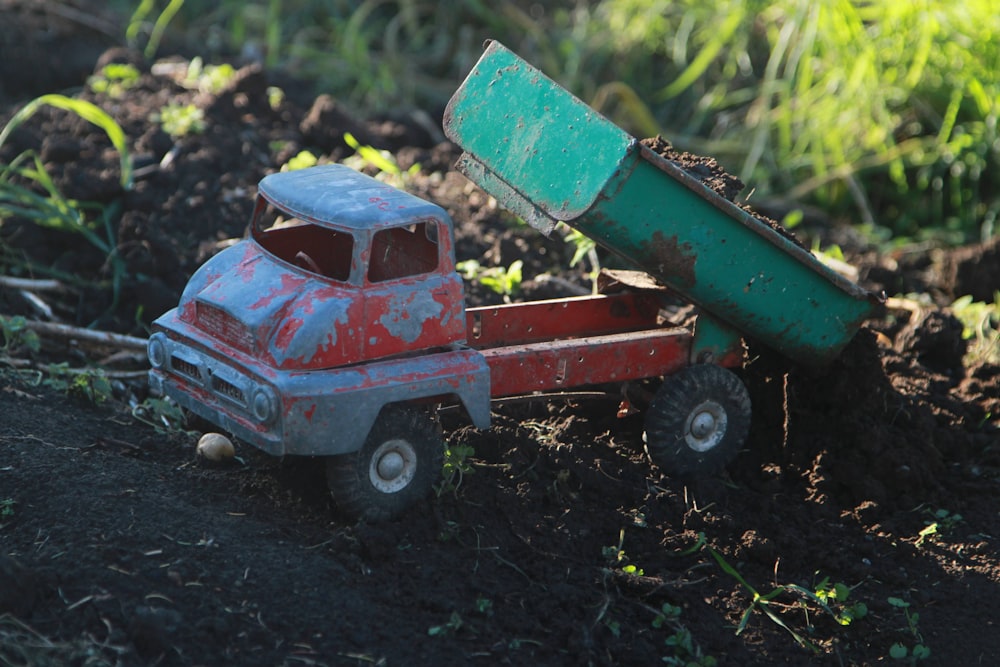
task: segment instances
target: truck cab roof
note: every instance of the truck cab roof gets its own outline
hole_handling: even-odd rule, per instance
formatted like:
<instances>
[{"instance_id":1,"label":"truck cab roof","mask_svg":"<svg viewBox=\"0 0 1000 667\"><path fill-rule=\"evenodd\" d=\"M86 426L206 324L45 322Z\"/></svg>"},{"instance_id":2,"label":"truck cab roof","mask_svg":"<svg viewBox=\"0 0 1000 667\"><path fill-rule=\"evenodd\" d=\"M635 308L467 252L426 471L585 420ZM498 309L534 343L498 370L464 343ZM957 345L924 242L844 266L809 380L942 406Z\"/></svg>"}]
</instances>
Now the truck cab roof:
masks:
<instances>
[{"instance_id":1,"label":"truck cab roof","mask_svg":"<svg viewBox=\"0 0 1000 667\"><path fill-rule=\"evenodd\" d=\"M267 176L259 183L259 194L271 203L303 220L325 226L337 226L354 230L374 230L407 224L419 220L434 218L450 224L450 218L443 208L411 194L404 192L344 165L332 164L308 169L275 173Z\"/></svg>"}]
</instances>

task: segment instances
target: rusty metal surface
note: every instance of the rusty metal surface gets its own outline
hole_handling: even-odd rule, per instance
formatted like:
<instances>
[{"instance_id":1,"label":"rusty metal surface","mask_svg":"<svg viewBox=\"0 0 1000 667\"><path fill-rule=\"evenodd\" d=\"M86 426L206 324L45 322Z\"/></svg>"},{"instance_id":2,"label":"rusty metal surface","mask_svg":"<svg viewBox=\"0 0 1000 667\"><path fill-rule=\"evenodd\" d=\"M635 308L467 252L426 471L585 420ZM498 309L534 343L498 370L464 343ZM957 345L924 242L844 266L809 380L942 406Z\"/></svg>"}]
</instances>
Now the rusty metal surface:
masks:
<instances>
[{"instance_id":1,"label":"rusty metal surface","mask_svg":"<svg viewBox=\"0 0 1000 667\"><path fill-rule=\"evenodd\" d=\"M592 206L604 183L613 178L617 169L616 160L635 140L577 99L566 95L535 69L495 41L487 44L483 58L447 105L443 120L444 133L456 143L475 146L465 149L489 172L504 179L509 175L516 175L511 183L522 196L556 220L569 220L581 215ZM544 179L526 181L516 177L522 173L545 174ZM585 147L591 154L584 165L575 147ZM508 104L495 104L496 99L509 100Z\"/></svg>"},{"instance_id":2,"label":"rusty metal surface","mask_svg":"<svg viewBox=\"0 0 1000 667\"><path fill-rule=\"evenodd\" d=\"M477 428L489 426L489 369L481 355L464 347L410 358L390 360L341 368L307 372L279 370L260 364L250 356L239 353L222 354L193 343L200 335L179 320L161 322L150 343L164 346L163 361L149 373L151 388L176 400L181 405L272 455L333 455L359 450L383 405L434 398L444 401L456 400L464 406Z\"/></svg>"},{"instance_id":3,"label":"rusty metal surface","mask_svg":"<svg viewBox=\"0 0 1000 667\"><path fill-rule=\"evenodd\" d=\"M496 397L517 395L533 391L549 391L671 374L688 364L690 350L691 332L681 328L664 328L573 339L505 346L487 349L482 352L491 370L491 394Z\"/></svg>"},{"instance_id":4,"label":"rusty metal surface","mask_svg":"<svg viewBox=\"0 0 1000 667\"><path fill-rule=\"evenodd\" d=\"M304 195L293 187L296 175L316 189L325 181L332 191L353 193L345 202L346 212L334 213L335 203L327 199L309 210L349 222L345 228L325 219L316 223L356 236L351 264L358 267L347 280L337 280L297 266L266 250L262 243L274 241L256 235L229 248L209 260L191 277L178 306L181 320L203 332L205 345L215 345L223 355L230 346L275 369L298 370L330 368L463 341L465 335L462 279L453 270L453 248L449 216L437 206L413 204L420 199L397 191L352 170L320 168L315 173L292 172L273 175L284 177L270 181L270 195L294 193L298 198ZM373 260L369 247L375 230L388 228L387 218L398 227L417 222L437 225L437 261L433 271L372 283L365 270ZM382 211L382 202L394 202L391 212ZM378 201L369 201L374 190L382 193ZM287 202L275 199L275 204L282 208ZM298 209L310 208L299 200Z\"/></svg>"},{"instance_id":5,"label":"rusty metal surface","mask_svg":"<svg viewBox=\"0 0 1000 667\"><path fill-rule=\"evenodd\" d=\"M522 343L557 340L562 338L588 336L653 328L657 327L658 303L652 296L634 292L624 292L619 294L591 296L469 308L466 312L469 345L478 349Z\"/></svg>"}]
</instances>

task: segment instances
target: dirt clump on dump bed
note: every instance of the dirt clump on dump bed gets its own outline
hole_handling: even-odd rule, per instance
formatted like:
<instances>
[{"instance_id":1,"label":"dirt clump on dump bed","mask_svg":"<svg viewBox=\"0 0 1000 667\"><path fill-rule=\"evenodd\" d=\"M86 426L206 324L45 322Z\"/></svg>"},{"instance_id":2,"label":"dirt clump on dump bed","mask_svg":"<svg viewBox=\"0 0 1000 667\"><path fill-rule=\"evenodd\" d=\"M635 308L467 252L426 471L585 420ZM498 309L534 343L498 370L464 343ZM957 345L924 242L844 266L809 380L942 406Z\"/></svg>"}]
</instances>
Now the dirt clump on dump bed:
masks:
<instances>
[{"instance_id":1,"label":"dirt clump on dump bed","mask_svg":"<svg viewBox=\"0 0 1000 667\"><path fill-rule=\"evenodd\" d=\"M702 156L684 151L677 151L672 144L661 136L656 137L643 139L639 142L649 150L679 167L687 174L726 200L738 206L760 222L801 248L806 249L799 239L786 228L776 221L754 210L745 203L737 203L736 198L745 189L745 184L737 177L727 172L714 157Z\"/></svg>"},{"instance_id":2,"label":"dirt clump on dump bed","mask_svg":"<svg viewBox=\"0 0 1000 667\"><path fill-rule=\"evenodd\" d=\"M197 433L172 430L133 407L145 398L143 351L116 344L95 348L77 339L44 337L39 351L6 333L0 365L0 660L17 664L463 664L616 665L717 660L719 665L884 664L895 645L930 647L934 664L982 664L1000 652L993 619L1000 617L1000 429L1000 368L982 358L969 360L961 326L944 305L899 299L869 321L840 357L822 369L796 365L751 340L741 372L755 406L747 446L722 476L698 480L673 479L649 463L642 449L643 415L627 410L620 394L598 392L497 403L492 428L477 432L456 409L439 413L452 451L464 453L434 494L398 519L380 524L351 524L332 511L319 460L271 458L237 441L237 458L213 465L194 455ZM0 160L36 149L60 191L111 212L90 222L113 240L114 256L78 235L11 216L0 225L5 271L23 278L76 277L56 291L27 295L18 289L0 288L0 314L38 319L40 299L59 323L145 337L149 321L176 303L183 285L202 260L244 234L258 180L305 149L330 162L350 157L343 131L395 153L402 169L420 163L407 188L444 206L455 219L459 258L505 267L521 259L527 280L549 273L548 288L574 292L585 269L567 269L573 250L519 225L450 167L458 151L406 117L360 118L329 98L292 95L273 105L266 94L269 85L298 90L294 82L248 64L221 93L192 90L166 68L143 65L138 83L119 97L81 92L123 126L138 167L133 188L121 187L118 156L100 130L66 112L45 108L9 137ZM204 131L172 137L150 118L169 102L194 105L204 113ZM104 369L106 374L61 375L47 363ZM736 184L707 164L703 175L729 193ZM984 275L996 275L996 255L979 253ZM750 588L765 596L783 626L771 620ZM816 601L839 583L850 597ZM501 298L470 283L473 301ZM912 628L898 600L920 619ZM885 281L909 279L883 267Z\"/></svg>"}]
</instances>

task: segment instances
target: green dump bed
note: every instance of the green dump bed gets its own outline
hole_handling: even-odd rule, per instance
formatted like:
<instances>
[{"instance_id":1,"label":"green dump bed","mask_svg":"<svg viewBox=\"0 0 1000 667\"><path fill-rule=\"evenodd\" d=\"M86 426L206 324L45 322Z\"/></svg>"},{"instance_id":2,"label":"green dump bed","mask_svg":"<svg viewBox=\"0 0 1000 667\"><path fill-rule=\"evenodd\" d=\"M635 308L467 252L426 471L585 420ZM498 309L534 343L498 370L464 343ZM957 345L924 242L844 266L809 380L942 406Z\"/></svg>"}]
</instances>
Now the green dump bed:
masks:
<instances>
[{"instance_id":1,"label":"green dump bed","mask_svg":"<svg viewBox=\"0 0 1000 667\"><path fill-rule=\"evenodd\" d=\"M458 168L506 207L546 234L560 221L584 233L715 317L799 362L819 365L832 359L848 343L877 302L873 295L826 267L804 249L714 191L670 161L653 152L496 41L490 42L478 63L449 102L444 121L446 135L465 150Z\"/></svg>"}]
</instances>

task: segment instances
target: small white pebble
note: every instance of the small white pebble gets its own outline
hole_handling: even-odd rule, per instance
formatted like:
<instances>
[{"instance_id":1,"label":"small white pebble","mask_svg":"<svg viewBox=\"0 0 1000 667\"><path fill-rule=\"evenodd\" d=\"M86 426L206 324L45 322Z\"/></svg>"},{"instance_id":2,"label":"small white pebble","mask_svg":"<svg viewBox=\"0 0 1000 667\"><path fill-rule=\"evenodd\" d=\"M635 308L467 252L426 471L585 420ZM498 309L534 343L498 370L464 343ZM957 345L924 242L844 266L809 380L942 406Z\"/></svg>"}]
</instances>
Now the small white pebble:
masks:
<instances>
[{"instance_id":1,"label":"small white pebble","mask_svg":"<svg viewBox=\"0 0 1000 667\"><path fill-rule=\"evenodd\" d=\"M235 455L235 449L233 443L224 435L217 433L206 433L199 440L197 447L197 454L210 461L218 462L232 459Z\"/></svg>"}]
</instances>

